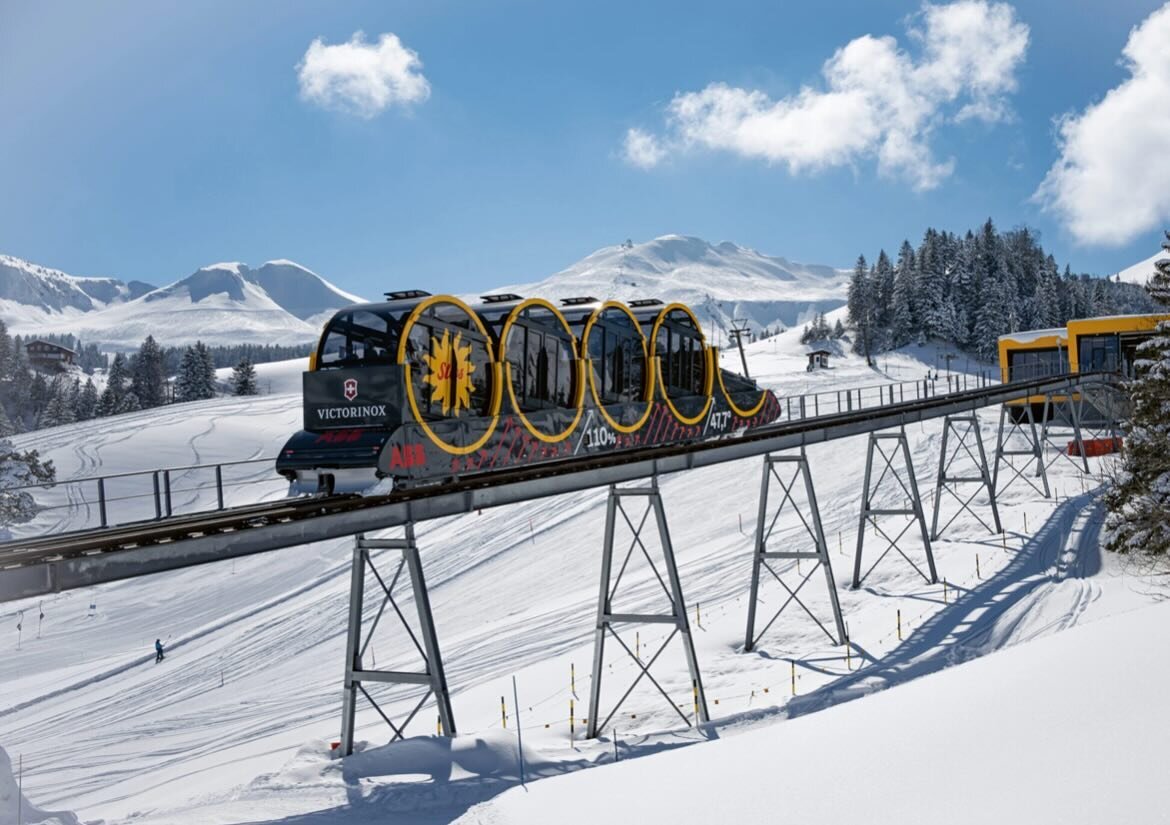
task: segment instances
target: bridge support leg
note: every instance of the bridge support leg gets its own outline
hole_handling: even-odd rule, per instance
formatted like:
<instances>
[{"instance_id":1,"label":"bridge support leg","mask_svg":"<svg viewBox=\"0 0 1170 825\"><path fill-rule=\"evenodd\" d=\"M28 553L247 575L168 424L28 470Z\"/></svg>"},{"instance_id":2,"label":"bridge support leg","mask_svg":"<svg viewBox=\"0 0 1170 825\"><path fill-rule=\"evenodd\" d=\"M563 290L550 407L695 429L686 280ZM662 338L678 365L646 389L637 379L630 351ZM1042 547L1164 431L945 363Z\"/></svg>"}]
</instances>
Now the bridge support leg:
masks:
<instances>
[{"instance_id":1,"label":"bridge support leg","mask_svg":"<svg viewBox=\"0 0 1170 825\"><path fill-rule=\"evenodd\" d=\"M834 644L844 644L846 640L845 628L808 462L805 452L802 448L799 456L780 456L768 455L764 457L746 629L744 651L751 652L762 637L785 609L794 603L800 606ZM786 504L791 504L813 546L813 550L797 549L797 542L783 542L791 550L767 551L767 544ZM799 593L819 567L824 570L836 632L836 637L799 597ZM789 595L757 636L755 631L757 606L760 587L761 569L766 570ZM794 588L790 587L768 562L772 560L801 560L811 561L808 571ZM783 498L769 522L769 491L773 478L783 491ZM799 479L806 494L808 518L801 511L795 491ZM790 478L777 472L777 466L794 467Z\"/></svg>"},{"instance_id":2,"label":"bridge support leg","mask_svg":"<svg viewBox=\"0 0 1170 825\"><path fill-rule=\"evenodd\" d=\"M938 579L936 567L905 431L901 430L895 434L870 433L869 438L852 587L858 589L862 580L894 549L929 583L937 583ZM924 573L898 544L916 522L919 526L929 573ZM863 577L861 571L863 550L866 531L869 524L889 544ZM909 504L904 508L874 507L874 500L887 476L898 482L900 493ZM891 515L910 516L911 518L896 536L892 537L878 525L877 517ZM882 466L876 482L872 483L875 452L881 458ZM896 465L899 452L902 458L904 481ZM882 443L892 444L889 450L883 449Z\"/></svg>"},{"instance_id":3,"label":"bridge support leg","mask_svg":"<svg viewBox=\"0 0 1170 825\"><path fill-rule=\"evenodd\" d=\"M687 725L709 721L708 711L671 540L656 476L647 487L610 487L607 506L587 729L587 736L592 739L599 735L642 679L646 677ZM613 608L615 596L635 549L639 550L649 565L669 604L669 611L664 613L618 613ZM676 702L649 671L676 635L680 637L691 678L694 719L683 713ZM633 682L605 717L601 716L601 693L603 677L605 643L608 635L636 663L639 672ZM632 650L613 628L620 624L662 624L674 627L652 656L645 659ZM658 534L666 576L665 582L643 539L643 531L652 512ZM614 580L613 575L614 545L619 517L633 536ZM622 501L643 498L646 505L636 527Z\"/></svg>"},{"instance_id":4,"label":"bridge support leg","mask_svg":"<svg viewBox=\"0 0 1170 825\"><path fill-rule=\"evenodd\" d=\"M362 534L356 535L352 563L341 738L342 755L349 756L353 751L356 706L359 692L370 703L395 734L391 741L403 738L405 729L430 697L434 696L443 733L452 737L456 731L445 674L413 526L408 522L403 539L368 539ZM421 671L400 671L365 669L363 659L388 605L406 632L424 663ZM398 726L391 720L362 684L368 682L419 685L428 688L404 721ZM419 634L415 634L402 611L394 591L404 570L409 578L418 618ZM367 632L363 634L363 616L367 570L372 574L382 592L382 599ZM371 551L382 549L397 550L402 553L396 569L388 584L379 571Z\"/></svg>"},{"instance_id":5,"label":"bridge support leg","mask_svg":"<svg viewBox=\"0 0 1170 825\"><path fill-rule=\"evenodd\" d=\"M1021 478L1045 498L1050 498L1051 494L1047 477L1047 466L1044 460L1042 449L1043 441L1037 429L1031 404L1026 401L1022 408L1027 428L1020 422L1013 419L1008 405L1002 405L998 430L995 461L993 470L992 489L998 495L1008 488L1014 481ZM1042 489L1027 474L1029 460L1018 467L1013 461L1014 456L1026 456L1035 461L1035 476L1041 479ZM1002 488L998 485L1001 463L1010 468L1011 474ZM1028 445L1026 449L1019 449L1010 447L1013 437L1017 435L1023 436Z\"/></svg>"},{"instance_id":6,"label":"bridge support leg","mask_svg":"<svg viewBox=\"0 0 1170 825\"><path fill-rule=\"evenodd\" d=\"M1075 393L1071 381L1066 391L1060 394L1050 393L1045 396L1041 428L1041 442L1051 444L1055 451L1055 457L1046 464L1050 467L1059 457L1064 456L1075 464L1079 464L1085 475L1090 472L1082 434L1080 408L1083 400L1079 393ZM1074 443L1076 444L1080 458L1079 462L1068 455L1065 445L1058 444L1050 434L1054 426L1062 426L1072 430Z\"/></svg>"},{"instance_id":7,"label":"bridge support leg","mask_svg":"<svg viewBox=\"0 0 1170 825\"><path fill-rule=\"evenodd\" d=\"M982 441L980 425L976 413L945 417L930 536L932 541L937 540L942 532L965 510L992 533L999 533L1003 531L998 512L994 489ZM944 491L951 494L960 504L960 510L953 515L940 530L938 526L942 494ZM983 488L987 493L994 526L988 525L970 506ZM969 459L977 465L978 475L950 475L951 467L960 452L964 452ZM976 483L980 485L970 496L963 499L952 486L961 483ZM949 442L952 432L957 442L952 453ZM972 451L969 439L974 441L976 452Z\"/></svg>"}]
</instances>

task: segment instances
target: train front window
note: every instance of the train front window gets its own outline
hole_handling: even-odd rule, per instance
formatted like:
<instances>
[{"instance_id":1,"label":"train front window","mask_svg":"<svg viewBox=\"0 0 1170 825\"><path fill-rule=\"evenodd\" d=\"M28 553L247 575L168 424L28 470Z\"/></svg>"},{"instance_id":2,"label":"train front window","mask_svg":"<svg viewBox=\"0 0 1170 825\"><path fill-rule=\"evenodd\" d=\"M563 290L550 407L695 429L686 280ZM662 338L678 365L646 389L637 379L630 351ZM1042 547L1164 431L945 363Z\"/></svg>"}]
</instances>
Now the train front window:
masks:
<instances>
[{"instance_id":1,"label":"train front window","mask_svg":"<svg viewBox=\"0 0 1170 825\"><path fill-rule=\"evenodd\" d=\"M392 332L394 328L389 319L370 311L358 310L339 314L330 323L318 356L318 365L323 368L361 367L377 365L387 365L393 362L394 343Z\"/></svg>"}]
</instances>

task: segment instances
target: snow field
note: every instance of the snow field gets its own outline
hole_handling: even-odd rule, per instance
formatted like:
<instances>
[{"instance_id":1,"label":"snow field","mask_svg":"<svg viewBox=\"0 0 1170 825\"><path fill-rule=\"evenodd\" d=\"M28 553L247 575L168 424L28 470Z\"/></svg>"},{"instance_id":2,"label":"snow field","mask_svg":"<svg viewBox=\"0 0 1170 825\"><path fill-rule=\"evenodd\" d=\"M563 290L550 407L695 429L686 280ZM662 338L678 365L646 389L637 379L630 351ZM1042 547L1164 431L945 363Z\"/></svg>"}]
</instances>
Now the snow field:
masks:
<instances>
[{"instance_id":1,"label":"snow field","mask_svg":"<svg viewBox=\"0 0 1170 825\"><path fill-rule=\"evenodd\" d=\"M92 816L148 822L268 821L318 811L316 822L376 820L386 811L411 811L413 821L448 821L515 783L511 675L518 676L525 750L533 775L549 776L612 759L613 739L569 744L570 664L576 668L578 735L586 715L605 500L604 489L428 522L417 530L460 737L383 746L391 734L366 702L359 703L358 736L371 743L359 758L331 763L325 753L338 728L351 544L335 541L77 591L42 600L46 617L39 640L33 633L38 600L0 606L0 627L13 628L18 610L26 611L20 650L9 633L0 639L0 744L26 758L25 791L41 807L67 807ZM849 657L794 605L766 631L755 654L741 654L761 462L743 461L662 478L661 486L715 730L722 736L805 714L1073 624L1149 601L1097 548L1091 490L1068 461L1054 463L1050 478L1060 500L1043 501L1018 481L1000 497L1006 542L964 515L934 547L948 589L925 583L897 554L889 554L856 592L847 589L857 528L866 439L854 438L809 448L811 468L852 647ZM26 435L19 446L38 446L58 463L60 476L273 454L301 418L296 395L204 402ZM644 678L614 720L622 759L701 742ZM826 373L805 374L796 331L750 346L749 365L775 387L831 379L834 387L869 385L885 379L848 354ZM617 610L655 612L666 607L659 583L636 547L614 601ZM370 666L411 670L419 665L412 643L386 616L372 640ZM915 468L928 512L941 435L941 422L908 428ZM691 715L691 684L677 639L651 670L684 715ZM602 707L611 707L640 669L613 641L608 641ZM397 723L422 696L417 688L374 686L370 691ZM786 507L769 546L809 546L799 518ZM831 620L819 570L800 593L822 622ZM765 572L757 629L769 620L784 592ZM665 639L661 625L636 630L644 661ZM414 737L434 733L434 708L429 703L408 730ZM168 641L168 659L153 666L150 645L157 635ZM396 554L385 550L376 557L383 576L394 576ZM993 439L998 410L982 412L984 442ZM71 519L47 514L38 529L65 529ZM773 567L793 587L799 580L794 562ZM367 580L368 617L378 609L378 584ZM279 481L258 486L254 496L283 495ZM866 560L875 560L883 545L866 535ZM509 708L509 731L500 729L500 696ZM878 500L893 504L901 495L888 485ZM914 352L890 358L913 371ZM619 558L629 544L628 530L614 542ZM910 540L906 552L921 565L920 544ZM633 627L621 637L634 648ZM255 464L256 479L272 473ZM409 597L402 608L414 624Z\"/></svg>"}]
</instances>

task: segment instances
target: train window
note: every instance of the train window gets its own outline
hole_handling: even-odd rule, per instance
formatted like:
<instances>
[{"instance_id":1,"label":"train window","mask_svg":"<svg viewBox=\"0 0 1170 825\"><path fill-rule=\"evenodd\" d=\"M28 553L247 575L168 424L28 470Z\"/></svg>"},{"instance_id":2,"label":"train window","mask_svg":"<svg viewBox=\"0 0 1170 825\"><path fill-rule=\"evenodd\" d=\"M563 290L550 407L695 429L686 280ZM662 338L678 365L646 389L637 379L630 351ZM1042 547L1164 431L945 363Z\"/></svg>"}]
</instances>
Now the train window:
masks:
<instances>
[{"instance_id":1,"label":"train window","mask_svg":"<svg viewBox=\"0 0 1170 825\"><path fill-rule=\"evenodd\" d=\"M424 315L413 324L406 341L405 362L410 365L415 398L424 417L432 420L461 414L484 415L491 411L491 368L485 339L478 332L448 324L432 316Z\"/></svg>"},{"instance_id":2,"label":"train window","mask_svg":"<svg viewBox=\"0 0 1170 825\"><path fill-rule=\"evenodd\" d=\"M640 327L621 309L606 308L589 329L586 355L590 361L594 386L603 404L638 402L645 400L645 378L646 362L643 338Z\"/></svg>"},{"instance_id":3,"label":"train window","mask_svg":"<svg viewBox=\"0 0 1170 825\"><path fill-rule=\"evenodd\" d=\"M390 364L393 360L392 326L388 319L372 312L360 310L338 315L330 322L318 358L318 364L322 367L360 367Z\"/></svg>"},{"instance_id":4,"label":"train window","mask_svg":"<svg viewBox=\"0 0 1170 825\"><path fill-rule=\"evenodd\" d=\"M522 321L510 329L506 343L508 361L511 366L512 388L518 403L526 410L557 406L565 407L573 405L573 351L569 331L560 332L561 328L549 328L540 323L527 324ZM548 320L554 320L553 314L545 312ZM524 320L528 321L535 312L529 312Z\"/></svg>"},{"instance_id":5,"label":"train window","mask_svg":"<svg viewBox=\"0 0 1170 825\"><path fill-rule=\"evenodd\" d=\"M706 364L700 334L687 314L676 311L669 316L659 329L656 349L663 371L663 383L669 396L674 397L704 394Z\"/></svg>"}]
</instances>

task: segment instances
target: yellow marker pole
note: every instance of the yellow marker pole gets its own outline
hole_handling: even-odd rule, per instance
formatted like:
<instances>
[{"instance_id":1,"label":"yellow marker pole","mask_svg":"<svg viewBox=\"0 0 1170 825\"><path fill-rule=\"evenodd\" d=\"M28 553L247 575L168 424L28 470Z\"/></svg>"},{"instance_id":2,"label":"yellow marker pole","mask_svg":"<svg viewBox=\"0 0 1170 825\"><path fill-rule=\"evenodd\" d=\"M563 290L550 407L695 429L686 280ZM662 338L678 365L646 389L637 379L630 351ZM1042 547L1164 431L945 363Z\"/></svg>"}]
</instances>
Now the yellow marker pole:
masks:
<instances>
[{"instance_id":1,"label":"yellow marker pole","mask_svg":"<svg viewBox=\"0 0 1170 825\"><path fill-rule=\"evenodd\" d=\"M571 662L571 693L575 696L576 693L575 688L575 664Z\"/></svg>"},{"instance_id":2,"label":"yellow marker pole","mask_svg":"<svg viewBox=\"0 0 1170 825\"><path fill-rule=\"evenodd\" d=\"M575 711L574 700L570 698L569 703L570 739L570 743L572 744L574 740L575 726Z\"/></svg>"},{"instance_id":3,"label":"yellow marker pole","mask_svg":"<svg viewBox=\"0 0 1170 825\"><path fill-rule=\"evenodd\" d=\"M437 735L442 736L442 731L441 716L440 714L437 718L436 731Z\"/></svg>"},{"instance_id":4,"label":"yellow marker pole","mask_svg":"<svg viewBox=\"0 0 1170 825\"><path fill-rule=\"evenodd\" d=\"M1005 552L1007 548L1006 541L1006 531L1004 531L1002 535L1002 543L1003 549Z\"/></svg>"},{"instance_id":5,"label":"yellow marker pole","mask_svg":"<svg viewBox=\"0 0 1170 825\"><path fill-rule=\"evenodd\" d=\"M900 609L897 609L897 635L899 640L903 639L902 632Z\"/></svg>"},{"instance_id":6,"label":"yellow marker pole","mask_svg":"<svg viewBox=\"0 0 1170 825\"><path fill-rule=\"evenodd\" d=\"M695 725L697 726L699 722L699 710L697 680L692 680L693 703L695 718Z\"/></svg>"},{"instance_id":7,"label":"yellow marker pole","mask_svg":"<svg viewBox=\"0 0 1170 825\"><path fill-rule=\"evenodd\" d=\"M636 630L635 652L635 656L638 662L640 662L640 632Z\"/></svg>"},{"instance_id":8,"label":"yellow marker pole","mask_svg":"<svg viewBox=\"0 0 1170 825\"><path fill-rule=\"evenodd\" d=\"M507 727L507 720L505 700L504 696L501 696L500 705L501 703L501 714L502 726L505 730Z\"/></svg>"},{"instance_id":9,"label":"yellow marker pole","mask_svg":"<svg viewBox=\"0 0 1170 825\"><path fill-rule=\"evenodd\" d=\"M1025 511L1023 516L1025 532L1029 532L1028 527L1027 512Z\"/></svg>"},{"instance_id":10,"label":"yellow marker pole","mask_svg":"<svg viewBox=\"0 0 1170 825\"><path fill-rule=\"evenodd\" d=\"M944 604L948 604L948 590L947 581L944 577L943 584L943 588Z\"/></svg>"},{"instance_id":11,"label":"yellow marker pole","mask_svg":"<svg viewBox=\"0 0 1170 825\"><path fill-rule=\"evenodd\" d=\"M701 628L701 620L700 603L696 601L696 625Z\"/></svg>"},{"instance_id":12,"label":"yellow marker pole","mask_svg":"<svg viewBox=\"0 0 1170 825\"><path fill-rule=\"evenodd\" d=\"M794 660L790 660L791 683L791 687L792 695L795 696L796 694L796 682L795 665Z\"/></svg>"},{"instance_id":13,"label":"yellow marker pole","mask_svg":"<svg viewBox=\"0 0 1170 825\"><path fill-rule=\"evenodd\" d=\"M981 575L979 557L978 552L975 557L976 561L976 569L977 579L981 579Z\"/></svg>"}]
</instances>

